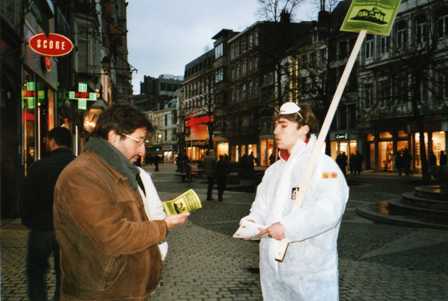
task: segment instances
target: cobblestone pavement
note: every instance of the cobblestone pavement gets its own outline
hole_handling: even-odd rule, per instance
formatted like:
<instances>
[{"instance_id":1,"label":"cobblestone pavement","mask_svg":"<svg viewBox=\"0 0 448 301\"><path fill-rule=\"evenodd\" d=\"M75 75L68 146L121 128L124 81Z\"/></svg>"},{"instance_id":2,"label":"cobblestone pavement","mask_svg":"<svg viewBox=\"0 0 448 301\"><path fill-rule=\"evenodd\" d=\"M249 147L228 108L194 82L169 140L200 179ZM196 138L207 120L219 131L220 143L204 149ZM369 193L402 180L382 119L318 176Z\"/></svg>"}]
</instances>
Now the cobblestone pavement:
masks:
<instances>
[{"instance_id":1,"label":"cobblestone pavement","mask_svg":"<svg viewBox=\"0 0 448 301\"><path fill-rule=\"evenodd\" d=\"M404 227L373 223L355 214L357 205L396 198L400 193L411 190L419 181L415 178L399 178L394 176L373 174L365 174L354 178L348 177L351 189L350 200L342 224L339 243L340 265L340 284L341 300L359 301L404 300L448 300L448 235L446 231L429 229ZM170 250L162 276L162 280L152 299L157 301L186 300L261 300L261 296L258 277L258 243L231 239L240 218L247 213L254 196L254 193L226 192L223 203L213 201L204 201L202 209L192 214L190 221L187 225L171 233L168 238ZM27 231L16 224L7 224L0 227L1 251L1 300L27 300L24 277L24 259ZM154 174L156 185L163 199L168 199L191 187L205 200L206 188L205 182L196 179L190 184L179 183L179 179L174 179L172 166L161 165L161 171ZM55 278L50 274L49 285L51 290Z\"/></svg>"}]
</instances>

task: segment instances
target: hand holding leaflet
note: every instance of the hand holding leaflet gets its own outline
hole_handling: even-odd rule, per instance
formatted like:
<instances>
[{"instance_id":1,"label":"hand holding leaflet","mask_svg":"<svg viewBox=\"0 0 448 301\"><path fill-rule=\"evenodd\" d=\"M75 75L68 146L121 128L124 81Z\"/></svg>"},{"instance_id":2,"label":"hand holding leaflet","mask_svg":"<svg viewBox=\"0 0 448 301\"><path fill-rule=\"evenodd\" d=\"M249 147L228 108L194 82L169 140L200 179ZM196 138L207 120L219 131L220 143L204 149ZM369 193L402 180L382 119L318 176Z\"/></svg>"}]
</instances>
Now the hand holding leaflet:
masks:
<instances>
[{"instance_id":1,"label":"hand holding leaflet","mask_svg":"<svg viewBox=\"0 0 448 301\"><path fill-rule=\"evenodd\" d=\"M201 201L196 193L193 189L189 189L174 199L168 201L162 202L165 213L169 216L174 215L185 212L191 212L202 208Z\"/></svg>"},{"instance_id":2,"label":"hand holding leaflet","mask_svg":"<svg viewBox=\"0 0 448 301\"><path fill-rule=\"evenodd\" d=\"M233 238L249 240L258 240L264 236L266 235L259 236L261 235L259 235L266 227L266 226L258 224L251 220L247 219L243 219L240 224L240 226L237 230L233 235Z\"/></svg>"}]
</instances>

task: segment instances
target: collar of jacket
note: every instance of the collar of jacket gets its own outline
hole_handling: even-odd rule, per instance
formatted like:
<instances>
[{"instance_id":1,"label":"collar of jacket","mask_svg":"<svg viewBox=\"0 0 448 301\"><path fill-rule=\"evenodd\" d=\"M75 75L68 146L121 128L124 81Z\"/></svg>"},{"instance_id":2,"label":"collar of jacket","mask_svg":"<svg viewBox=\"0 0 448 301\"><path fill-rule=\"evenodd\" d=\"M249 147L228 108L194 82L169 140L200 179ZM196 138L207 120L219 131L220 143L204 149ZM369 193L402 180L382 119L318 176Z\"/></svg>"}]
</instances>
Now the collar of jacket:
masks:
<instances>
[{"instance_id":1,"label":"collar of jacket","mask_svg":"<svg viewBox=\"0 0 448 301\"><path fill-rule=\"evenodd\" d=\"M293 147L290 153L287 151L284 153L280 152L280 157L283 161L287 161L292 157L297 157L302 155L303 153L311 151L316 141L316 137L313 133L308 140L306 142L299 139Z\"/></svg>"},{"instance_id":2,"label":"collar of jacket","mask_svg":"<svg viewBox=\"0 0 448 301\"><path fill-rule=\"evenodd\" d=\"M130 162L124 155L108 142L103 139L91 136L85 147L86 151L92 152L96 154L101 158L115 170L125 177L127 178L128 182L133 189L138 190L137 176L139 172L137 167L130 163Z\"/></svg>"}]
</instances>

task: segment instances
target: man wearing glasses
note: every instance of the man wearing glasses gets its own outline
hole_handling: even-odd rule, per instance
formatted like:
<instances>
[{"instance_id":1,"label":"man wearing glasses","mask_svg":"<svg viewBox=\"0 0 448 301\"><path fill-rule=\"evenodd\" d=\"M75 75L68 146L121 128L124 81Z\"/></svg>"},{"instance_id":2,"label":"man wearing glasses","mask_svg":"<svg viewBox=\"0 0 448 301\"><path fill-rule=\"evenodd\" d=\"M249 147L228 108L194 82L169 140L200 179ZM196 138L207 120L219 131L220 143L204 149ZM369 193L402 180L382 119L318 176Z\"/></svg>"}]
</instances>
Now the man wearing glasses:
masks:
<instances>
[{"instance_id":1,"label":"man wearing glasses","mask_svg":"<svg viewBox=\"0 0 448 301\"><path fill-rule=\"evenodd\" d=\"M144 190L138 169L132 163L145 153L144 139L153 127L145 116L134 108L127 105L116 105L111 107L100 116L95 129L85 147L85 151L62 172L55 187L53 212L56 236L60 246L62 278L61 289L61 300L145 300L158 284L162 265L158 244L165 240L168 230L185 223L188 217L187 213L167 217L163 220L148 220L138 188Z\"/></svg>"}]
</instances>

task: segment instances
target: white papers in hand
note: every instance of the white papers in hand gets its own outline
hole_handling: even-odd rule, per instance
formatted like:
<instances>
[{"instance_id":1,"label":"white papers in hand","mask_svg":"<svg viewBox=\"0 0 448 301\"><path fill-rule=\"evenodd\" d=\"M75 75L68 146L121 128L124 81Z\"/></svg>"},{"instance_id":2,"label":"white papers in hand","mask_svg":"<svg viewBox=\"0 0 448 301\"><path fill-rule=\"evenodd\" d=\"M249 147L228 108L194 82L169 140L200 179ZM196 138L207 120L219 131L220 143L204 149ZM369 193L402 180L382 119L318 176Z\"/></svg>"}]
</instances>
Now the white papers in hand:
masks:
<instances>
[{"instance_id":1,"label":"white papers in hand","mask_svg":"<svg viewBox=\"0 0 448 301\"><path fill-rule=\"evenodd\" d=\"M258 240L261 238L258 234L260 231L266 228L266 226L258 224L254 222L246 220L242 220L240 224L240 226L237 230L233 235L233 238L251 240Z\"/></svg>"}]
</instances>

